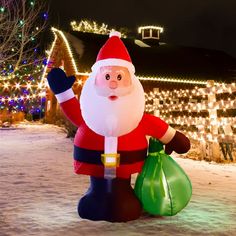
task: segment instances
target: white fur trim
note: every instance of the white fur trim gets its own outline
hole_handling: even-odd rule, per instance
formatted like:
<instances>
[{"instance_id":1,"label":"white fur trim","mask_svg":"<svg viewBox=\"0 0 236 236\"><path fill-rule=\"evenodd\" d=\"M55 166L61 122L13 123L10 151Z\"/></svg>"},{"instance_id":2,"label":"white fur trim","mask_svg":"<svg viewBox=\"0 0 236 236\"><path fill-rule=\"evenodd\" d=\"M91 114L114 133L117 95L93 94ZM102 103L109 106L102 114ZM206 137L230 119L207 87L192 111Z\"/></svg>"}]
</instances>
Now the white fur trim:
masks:
<instances>
[{"instance_id":1,"label":"white fur trim","mask_svg":"<svg viewBox=\"0 0 236 236\"><path fill-rule=\"evenodd\" d=\"M109 137L105 136L105 140L104 151L105 154L113 154L117 153L118 145L118 137ZM116 167L105 167L104 170L104 178L107 179L111 179L116 178ZM113 157L107 157L106 160L107 163L112 162L114 163L117 160Z\"/></svg>"},{"instance_id":2,"label":"white fur trim","mask_svg":"<svg viewBox=\"0 0 236 236\"><path fill-rule=\"evenodd\" d=\"M111 31L109 35L109 37L116 36L120 38L121 38L121 33L117 31Z\"/></svg>"},{"instance_id":3,"label":"white fur trim","mask_svg":"<svg viewBox=\"0 0 236 236\"><path fill-rule=\"evenodd\" d=\"M104 153L107 154L113 153L117 153L118 143L118 137L109 137L105 136L105 140Z\"/></svg>"},{"instance_id":4,"label":"white fur trim","mask_svg":"<svg viewBox=\"0 0 236 236\"><path fill-rule=\"evenodd\" d=\"M73 91L71 88L61 93L55 95L59 103L62 103L68 100L69 100L75 96Z\"/></svg>"},{"instance_id":5,"label":"white fur trim","mask_svg":"<svg viewBox=\"0 0 236 236\"><path fill-rule=\"evenodd\" d=\"M176 132L177 131L173 128L169 126L165 134L159 139L162 143L166 144L170 142L174 136Z\"/></svg>"},{"instance_id":6,"label":"white fur trim","mask_svg":"<svg viewBox=\"0 0 236 236\"><path fill-rule=\"evenodd\" d=\"M109 58L111 59L106 59L97 61L92 67L92 71L95 72L97 72L100 67L105 66L121 66L125 67L130 71L131 75L135 73L135 68L133 64L131 62L121 59L113 58Z\"/></svg>"}]
</instances>

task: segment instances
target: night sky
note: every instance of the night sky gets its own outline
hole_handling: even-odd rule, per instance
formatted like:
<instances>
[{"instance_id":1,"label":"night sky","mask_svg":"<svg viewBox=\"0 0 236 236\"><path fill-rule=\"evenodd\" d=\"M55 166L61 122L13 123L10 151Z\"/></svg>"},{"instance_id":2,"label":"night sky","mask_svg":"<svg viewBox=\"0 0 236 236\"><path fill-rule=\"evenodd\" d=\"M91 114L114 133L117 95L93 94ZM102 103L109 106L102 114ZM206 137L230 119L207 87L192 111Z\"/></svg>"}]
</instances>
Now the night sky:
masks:
<instances>
[{"instance_id":1,"label":"night sky","mask_svg":"<svg viewBox=\"0 0 236 236\"><path fill-rule=\"evenodd\" d=\"M97 1L85 0L50 0L50 24L63 29L70 29L69 21L74 20L89 19L97 21L99 23L105 23L112 27L126 27L133 31L137 31L137 26L150 24L163 26L165 31L162 37L163 41L173 44L222 50L236 57L236 0L141 0L121 0L117 1L111 0L101 0Z\"/></svg>"}]
</instances>

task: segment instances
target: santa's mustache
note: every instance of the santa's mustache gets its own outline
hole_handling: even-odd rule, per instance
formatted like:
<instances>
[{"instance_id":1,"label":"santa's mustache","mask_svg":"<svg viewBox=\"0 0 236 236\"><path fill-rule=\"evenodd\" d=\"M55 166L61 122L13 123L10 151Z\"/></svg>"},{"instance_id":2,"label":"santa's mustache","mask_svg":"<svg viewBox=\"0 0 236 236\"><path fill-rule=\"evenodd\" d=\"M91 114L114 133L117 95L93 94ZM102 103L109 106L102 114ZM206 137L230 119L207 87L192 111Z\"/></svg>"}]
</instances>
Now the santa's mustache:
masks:
<instances>
[{"instance_id":1,"label":"santa's mustache","mask_svg":"<svg viewBox=\"0 0 236 236\"><path fill-rule=\"evenodd\" d=\"M93 86L95 86L95 90L97 94L97 95L105 97L114 96L120 97L125 96L129 94L133 91L133 85L127 86L129 87L121 88L112 89L108 87L100 87L96 85Z\"/></svg>"}]
</instances>

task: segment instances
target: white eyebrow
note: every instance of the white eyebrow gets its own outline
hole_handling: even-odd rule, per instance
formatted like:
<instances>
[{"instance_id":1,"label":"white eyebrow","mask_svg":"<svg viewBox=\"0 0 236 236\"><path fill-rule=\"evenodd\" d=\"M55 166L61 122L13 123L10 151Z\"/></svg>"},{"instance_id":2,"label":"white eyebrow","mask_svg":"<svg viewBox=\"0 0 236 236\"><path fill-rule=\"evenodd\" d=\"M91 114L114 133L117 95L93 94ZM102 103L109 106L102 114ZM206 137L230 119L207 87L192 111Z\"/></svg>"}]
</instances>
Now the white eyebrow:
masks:
<instances>
[{"instance_id":1,"label":"white eyebrow","mask_svg":"<svg viewBox=\"0 0 236 236\"><path fill-rule=\"evenodd\" d=\"M111 69L102 69L102 72L109 73L113 72L112 71Z\"/></svg>"},{"instance_id":2,"label":"white eyebrow","mask_svg":"<svg viewBox=\"0 0 236 236\"><path fill-rule=\"evenodd\" d=\"M125 73L123 70L116 70L116 73L126 74Z\"/></svg>"}]
</instances>

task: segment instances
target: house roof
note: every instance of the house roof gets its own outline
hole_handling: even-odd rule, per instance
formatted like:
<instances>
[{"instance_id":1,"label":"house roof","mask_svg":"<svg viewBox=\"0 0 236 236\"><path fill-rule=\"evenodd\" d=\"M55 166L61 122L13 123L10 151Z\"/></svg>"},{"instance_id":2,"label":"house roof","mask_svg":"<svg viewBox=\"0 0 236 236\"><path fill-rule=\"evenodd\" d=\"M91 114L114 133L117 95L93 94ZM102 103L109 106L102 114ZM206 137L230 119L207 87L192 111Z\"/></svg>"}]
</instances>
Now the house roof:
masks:
<instances>
[{"instance_id":1,"label":"house roof","mask_svg":"<svg viewBox=\"0 0 236 236\"><path fill-rule=\"evenodd\" d=\"M204 80L213 79L216 81L232 82L236 77L236 59L221 51L190 47L179 46L164 44L148 47L142 47L136 44L134 38L127 38L122 39L129 52L136 70L136 75L146 77L189 78L187 79ZM96 60L96 57L100 49L109 37L106 35L102 35L72 31L69 33L64 33L71 47L73 55L79 71L82 72L90 72L92 66Z\"/></svg>"}]
</instances>

